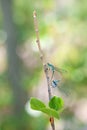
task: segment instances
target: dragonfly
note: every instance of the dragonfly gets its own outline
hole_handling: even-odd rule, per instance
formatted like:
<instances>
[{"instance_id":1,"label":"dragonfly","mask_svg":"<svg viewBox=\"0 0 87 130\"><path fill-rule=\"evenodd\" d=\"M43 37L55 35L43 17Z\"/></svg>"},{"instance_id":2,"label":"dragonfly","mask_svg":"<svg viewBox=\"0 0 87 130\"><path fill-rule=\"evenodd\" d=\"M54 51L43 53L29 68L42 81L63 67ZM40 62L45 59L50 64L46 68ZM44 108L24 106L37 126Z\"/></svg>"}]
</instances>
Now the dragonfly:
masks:
<instances>
[{"instance_id":1,"label":"dragonfly","mask_svg":"<svg viewBox=\"0 0 87 130\"><path fill-rule=\"evenodd\" d=\"M66 70L56 67L50 63L47 63L48 67L52 70L52 74L51 79L52 79L55 71L57 71L61 73L63 73L68 72Z\"/></svg>"},{"instance_id":2,"label":"dragonfly","mask_svg":"<svg viewBox=\"0 0 87 130\"><path fill-rule=\"evenodd\" d=\"M51 85L53 88L57 87L59 82L61 81L59 80L53 80L51 84Z\"/></svg>"}]
</instances>

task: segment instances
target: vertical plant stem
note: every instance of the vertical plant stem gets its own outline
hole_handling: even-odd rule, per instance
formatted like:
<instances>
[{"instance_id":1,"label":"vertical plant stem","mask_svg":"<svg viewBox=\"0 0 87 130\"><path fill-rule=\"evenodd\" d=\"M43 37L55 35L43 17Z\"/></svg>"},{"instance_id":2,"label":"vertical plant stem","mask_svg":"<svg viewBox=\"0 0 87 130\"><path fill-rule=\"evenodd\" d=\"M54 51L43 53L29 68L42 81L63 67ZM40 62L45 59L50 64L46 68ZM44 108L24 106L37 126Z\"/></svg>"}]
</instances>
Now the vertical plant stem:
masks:
<instances>
[{"instance_id":1,"label":"vertical plant stem","mask_svg":"<svg viewBox=\"0 0 87 130\"><path fill-rule=\"evenodd\" d=\"M34 22L35 29L36 35L36 39L37 37L36 41L40 54L40 56L43 66L45 74L47 81L48 89L49 101L52 97L50 85L50 80L49 75L48 71L49 73L48 67L43 54L40 43L39 33L38 24L36 11L33 12ZM52 130L55 130L54 118L52 117L50 117L50 121L52 128Z\"/></svg>"}]
</instances>

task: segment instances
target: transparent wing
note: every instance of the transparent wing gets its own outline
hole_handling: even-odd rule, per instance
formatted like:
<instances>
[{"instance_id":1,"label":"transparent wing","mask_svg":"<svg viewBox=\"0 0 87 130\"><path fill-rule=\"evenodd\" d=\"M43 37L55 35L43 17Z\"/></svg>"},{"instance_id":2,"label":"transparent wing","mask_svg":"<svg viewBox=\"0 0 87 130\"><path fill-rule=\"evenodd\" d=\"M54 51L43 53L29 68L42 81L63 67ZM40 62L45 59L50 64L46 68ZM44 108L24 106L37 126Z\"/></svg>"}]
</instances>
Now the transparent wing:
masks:
<instances>
[{"instance_id":1,"label":"transparent wing","mask_svg":"<svg viewBox=\"0 0 87 130\"><path fill-rule=\"evenodd\" d=\"M55 67L55 70L61 73L66 73L68 71L57 67Z\"/></svg>"}]
</instances>

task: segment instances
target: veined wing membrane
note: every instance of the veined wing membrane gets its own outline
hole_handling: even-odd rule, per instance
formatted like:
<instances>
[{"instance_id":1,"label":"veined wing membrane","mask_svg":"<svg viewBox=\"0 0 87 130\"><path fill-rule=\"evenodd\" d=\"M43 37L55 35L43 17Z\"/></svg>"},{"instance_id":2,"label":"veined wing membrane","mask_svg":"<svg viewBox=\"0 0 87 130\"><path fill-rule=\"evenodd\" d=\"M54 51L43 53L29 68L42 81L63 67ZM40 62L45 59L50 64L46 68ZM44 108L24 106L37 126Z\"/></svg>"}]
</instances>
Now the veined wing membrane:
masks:
<instances>
[{"instance_id":1,"label":"veined wing membrane","mask_svg":"<svg viewBox=\"0 0 87 130\"><path fill-rule=\"evenodd\" d=\"M57 67L55 67L55 70L61 73L66 73L68 71Z\"/></svg>"}]
</instances>

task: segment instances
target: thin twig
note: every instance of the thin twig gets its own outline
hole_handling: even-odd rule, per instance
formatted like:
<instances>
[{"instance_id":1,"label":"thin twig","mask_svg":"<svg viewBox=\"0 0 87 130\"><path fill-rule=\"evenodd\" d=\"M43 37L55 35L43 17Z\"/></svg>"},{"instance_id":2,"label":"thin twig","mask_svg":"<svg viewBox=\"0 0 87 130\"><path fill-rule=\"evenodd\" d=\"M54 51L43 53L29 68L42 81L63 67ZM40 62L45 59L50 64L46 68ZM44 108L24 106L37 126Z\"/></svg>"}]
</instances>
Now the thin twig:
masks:
<instances>
[{"instance_id":1,"label":"thin twig","mask_svg":"<svg viewBox=\"0 0 87 130\"><path fill-rule=\"evenodd\" d=\"M37 37L36 43L37 43L40 54L40 58L41 58L43 65L44 63L43 59L44 60L43 56L43 52L42 52L40 43L39 32L38 26L37 17L36 11L33 12L34 22L35 29L36 35L36 39Z\"/></svg>"},{"instance_id":2,"label":"thin twig","mask_svg":"<svg viewBox=\"0 0 87 130\"><path fill-rule=\"evenodd\" d=\"M50 83L49 72L48 74L49 71L46 61L45 61L43 53L41 48L39 34L39 29L38 28L37 15L35 10L33 13L34 21L34 23L36 35L37 40L36 41L40 54L40 58L41 58L44 70L46 76L48 88L49 101L52 97L50 85ZM52 117L50 117L50 121L52 128L52 130L55 130L54 118Z\"/></svg>"}]
</instances>

